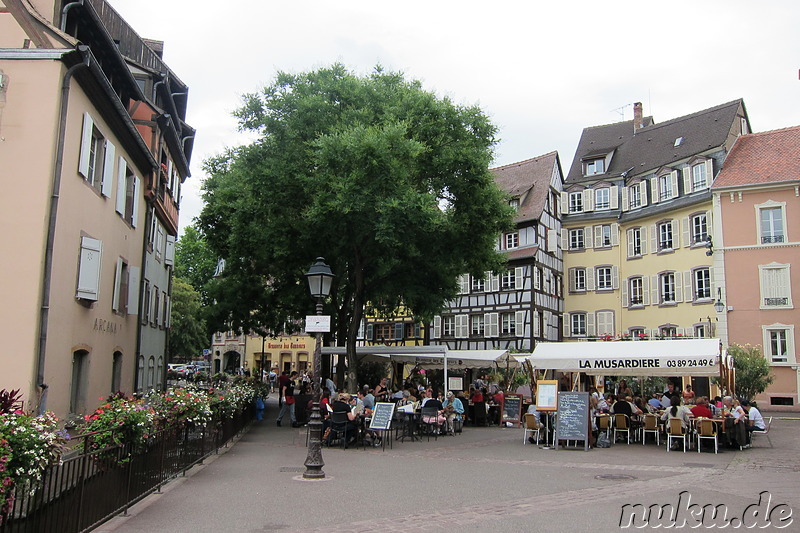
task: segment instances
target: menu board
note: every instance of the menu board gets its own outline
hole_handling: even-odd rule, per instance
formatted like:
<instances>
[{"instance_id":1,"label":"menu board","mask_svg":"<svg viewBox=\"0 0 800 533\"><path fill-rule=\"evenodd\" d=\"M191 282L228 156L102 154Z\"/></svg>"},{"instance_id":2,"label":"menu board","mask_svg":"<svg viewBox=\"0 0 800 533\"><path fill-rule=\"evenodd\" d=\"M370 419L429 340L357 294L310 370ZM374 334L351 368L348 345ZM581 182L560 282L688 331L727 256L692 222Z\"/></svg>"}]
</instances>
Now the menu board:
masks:
<instances>
[{"instance_id":1,"label":"menu board","mask_svg":"<svg viewBox=\"0 0 800 533\"><path fill-rule=\"evenodd\" d=\"M588 430L589 408L589 392L558 392L558 402L556 432L556 441L563 440L569 440L584 441L584 448L588 451Z\"/></svg>"},{"instance_id":2,"label":"menu board","mask_svg":"<svg viewBox=\"0 0 800 533\"><path fill-rule=\"evenodd\" d=\"M556 411L557 407L558 380L539 380L536 385L536 405L538 411Z\"/></svg>"},{"instance_id":3,"label":"menu board","mask_svg":"<svg viewBox=\"0 0 800 533\"><path fill-rule=\"evenodd\" d=\"M457 391L464 391L463 382L463 377L454 377L450 376L452 377L448 377L448 390Z\"/></svg>"},{"instance_id":4,"label":"menu board","mask_svg":"<svg viewBox=\"0 0 800 533\"><path fill-rule=\"evenodd\" d=\"M511 423L515 425L519 425L521 421L523 395L519 394L505 394L504 399L502 415L502 422L507 423Z\"/></svg>"},{"instance_id":5,"label":"menu board","mask_svg":"<svg viewBox=\"0 0 800 533\"><path fill-rule=\"evenodd\" d=\"M394 403L386 402L377 402L374 407L370 423L369 428L375 430L389 430L391 426L395 405Z\"/></svg>"}]
</instances>

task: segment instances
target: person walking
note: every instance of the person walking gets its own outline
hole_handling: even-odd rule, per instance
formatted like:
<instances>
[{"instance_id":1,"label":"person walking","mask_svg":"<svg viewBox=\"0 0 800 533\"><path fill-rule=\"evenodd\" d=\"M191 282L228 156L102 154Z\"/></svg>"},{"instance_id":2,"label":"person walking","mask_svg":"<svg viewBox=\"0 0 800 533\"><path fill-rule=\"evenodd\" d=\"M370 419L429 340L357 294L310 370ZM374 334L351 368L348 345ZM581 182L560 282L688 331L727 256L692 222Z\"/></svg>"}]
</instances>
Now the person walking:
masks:
<instances>
[{"instance_id":1,"label":"person walking","mask_svg":"<svg viewBox=\"0 0 800 533\"><path fill-rule=\"evenodd\" d=\"M281 422L288 411L292 426L293 427L300 427L296 420L295 409L295 401L294 392L296 384L294 380L297 378L297 372L293 371L285 384L281 389L280 393L283 401L276 423L279 428L281 426Z\"/></svg>"}]
</instances>

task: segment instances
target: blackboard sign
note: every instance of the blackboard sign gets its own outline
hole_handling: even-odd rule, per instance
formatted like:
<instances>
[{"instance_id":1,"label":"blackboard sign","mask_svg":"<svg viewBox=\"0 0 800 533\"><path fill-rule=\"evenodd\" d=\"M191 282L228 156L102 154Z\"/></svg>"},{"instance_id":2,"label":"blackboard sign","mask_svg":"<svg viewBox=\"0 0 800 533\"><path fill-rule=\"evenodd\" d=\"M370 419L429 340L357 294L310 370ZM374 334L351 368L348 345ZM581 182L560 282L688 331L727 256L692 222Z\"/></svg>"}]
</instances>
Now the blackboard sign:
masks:
<instances>
[{"instance_id":1,"label":"blackboard sign","mask_svg":"<svg viewBox=\"0 0 800 533\"><path fill-rule=\"evenodd\" d=\"M557 401L558 405L557 413L556 434L556 440L580 440L584 441L584 449L588 450L589 392L559 392Z\"/></svg>"},{"instance_id":2,"label":"blackboard sign","mask_svg":"<svg viewBox=\"0 0 800 533\"><path fill-rule=\"evenodd\" d=\"M510 423L519 426L522 418L522 404L523 396L520 394L505 394L504 398L502 422L506 423Z\"/></svg>"},{"instance_id":3,"label":"blackboard sign","mask_svg":"<svg viewBox=\"0 0 800 533\"><path fill-rule=\"evenodd\" d=\"M377 402L372 413L372 418L370 422L369 429L376 430L389 430L391 425L392 420L395 407L395 403L385 402Z\"/></svg>"}]
</instances>

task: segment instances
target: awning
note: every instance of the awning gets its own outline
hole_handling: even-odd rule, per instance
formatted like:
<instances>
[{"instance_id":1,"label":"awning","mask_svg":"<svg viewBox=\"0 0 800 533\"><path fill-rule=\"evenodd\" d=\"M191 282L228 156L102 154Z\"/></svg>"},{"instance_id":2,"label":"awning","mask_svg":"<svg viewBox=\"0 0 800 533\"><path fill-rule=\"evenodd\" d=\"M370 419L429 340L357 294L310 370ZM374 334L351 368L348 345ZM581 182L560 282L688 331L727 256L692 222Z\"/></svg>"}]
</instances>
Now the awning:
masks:
<instances>
[{"instance_id":1,"label":"awning","mask_svg":"<svg viewBox=\"0 0 800 533\"><path fill-rule=\"evenodd\" d=\"M511 368L519 365L516 358L509 354L508 350L451 350L444 346L370 346L356 348L356 353L366 361L389 362L417 365L427 369L440 369L445 367L445 356L447 363L447 368L452 369L493 367L496 363L502 367L508 363ZM344 347L322 347L323 354L337 354L341 355L347 352Z\"/></svg>"},{"instance_id":2,"label":"awning","mask_svg":"<svg viewBox=\"0 0 800 533\"><path fill-rule=\"evenodd\" d=\"M696 376L718 376L720 372L719 364L720 348L719 338L704 339L663 340L645 341L616 341L539 343L532 354L527 355L517 354L519 360L529 360L535 368L543 370L551 369L566 372L581 372L594 375L659 376L691 375Z\"/></svg>"}]
</instances>

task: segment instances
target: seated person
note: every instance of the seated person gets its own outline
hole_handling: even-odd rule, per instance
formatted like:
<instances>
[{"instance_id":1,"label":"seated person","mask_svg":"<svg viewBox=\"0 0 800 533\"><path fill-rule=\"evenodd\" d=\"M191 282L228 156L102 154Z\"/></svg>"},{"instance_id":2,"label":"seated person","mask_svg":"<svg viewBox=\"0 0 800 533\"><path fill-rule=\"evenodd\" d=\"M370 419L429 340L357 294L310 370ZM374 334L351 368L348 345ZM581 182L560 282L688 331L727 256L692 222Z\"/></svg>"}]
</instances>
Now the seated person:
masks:
<instances>
[{"instance_id":1,"label":"seated person","mask_svg":"<svg viewBox=\"0 0 800 533\"><path fill-rule=\"evenodd\" d=\"M722 399L725 419L725 435L728 446L744 446L746 443L746 435L747 415L739 403L730 396L727 396Z\"/></svg>"},{"instance_id":2,"label":"seated person","mask_svg":"<svg viewBox=\"0 0 800 533\"><path fill-rule=\"evenodd\" d=\"M708 401L708 397L701 397L696 399L696 403L691 409L691 413L696 417L713 418L713 414L709 408L707 403Z\"/></svg>"},{"instance_id":3,"label":"seated person","mask_svg":"<svg viewBox=\"0 0 800 533\"><path fill-rule=\"evenodd\" d=\"M745 400L741 400L741 406L747 414L748 420L745 429L747 430L748 444L749 444L751 438L750 433L757 430L762 431L766 431L766 426L763 417L760 412L756 407L750 405L749 401Z\"/></svg>"},{"instance_id":4,"label":"seated person","mask_svg":"<svg viewBox=\"0 0 800 533\"><path fill-rule=\"evenodd\" d=\"M444 424L446 420L442 413L443 409L443 404L436 398L430 397L421 405L425 409L435 409L437 414L435 415L426 415L422 417L422 421L427 424L437 425L436 431L438 432L440 427ZM432 395L432 391L428 394Z\"/></svg>"},{"instance_id":5,"label":"seated person","mask_svg":"<svg viewBox=\"0 0 800 533\"><path fill-rule=\"evenodd\" d=\"M654 393L652 398L648 401L648 405L649 407L651 412L655 411L656 410L661 409L662 406L659 398L659 394L655 393Z\"/></svg>"},{"instance_id":6,"label":"seated person","mask_svg":"<svg viewBox=\"0 0 800 533\"><path fill-rule=\"evenodd\" d=\"M461 420L464 412L464 408L460 399L456 398L453 392L449 390L445 401L443 404L443 414L445 418L447 431L450 435L455 433L455 429L454 420Z\"/></svg>"},{"instance_id":7,"label":"seated person","mask_svg":"<svg viewBox=\"0 0 800 533\"><path fill-rule=\"evenodd\" d=\"M352 436L349 440L351 441L355 439L358 428L358 416L355 412L354 407L350 404L354 402L349 393L339 393L337 400L332 403L331 408L332 413L347 413L348 422L347 423L347 433ZM330 444L330 435L325 443Z\"/></svg>"},{"instance_id":8,"label":"seated person","mask_svg":"<svg viewBox=\"0 0 800 533\"><path fill-rule=\"evenodd\" d=\"M480 389L476 389L472 391L470 399L473 403L478 402L485 402L483 394Z\"/></svg>"},{"instance_id":9,"label":"seated person","mask_svg":"<svg viewBox=\"0 0 800 533\"><path fill-rule=\"evenodd\" d=\"M374 396L367 390L363 389L359 390L357 394L359 399L363 405L365 410L373 410L375 401Z\"/></svg>"},{"instance_id":10,"label":"seated person","mask_svg":"<svg viewBox=\"0 0 800 533\"><path fill-rule=\"evenodd\" d=\"M666 421L667 420L677 418L681 420L681 425L685 434L687 432L690 422L690 410L684 406L680 405L680 400L678 396L674 396L670 401L671 407L662 415L661 419Z\"/></svg>"}]
</instances>

